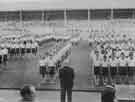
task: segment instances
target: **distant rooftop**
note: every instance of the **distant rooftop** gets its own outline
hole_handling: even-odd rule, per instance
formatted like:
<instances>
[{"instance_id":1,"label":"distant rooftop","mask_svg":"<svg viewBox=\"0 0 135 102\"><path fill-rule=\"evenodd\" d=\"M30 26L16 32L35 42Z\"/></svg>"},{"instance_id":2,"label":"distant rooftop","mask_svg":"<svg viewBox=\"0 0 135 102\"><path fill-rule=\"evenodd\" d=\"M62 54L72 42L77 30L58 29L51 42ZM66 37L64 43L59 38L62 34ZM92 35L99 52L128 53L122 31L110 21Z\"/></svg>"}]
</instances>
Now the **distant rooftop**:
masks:
<instances>
[{"instance_id":1,"label":"distant rooftop","mask_svg":"<svg viewBox=\"0 0 135 102\"><path fill-rule=\"evenodd\" d=\"M55 9L84 9L103 9L110 8L108 9L113 8L135 8L135 0L0 0L0 11L5 11L12 10L10 11L19 10L38 10Z\"/></svg>"}]
</instances>

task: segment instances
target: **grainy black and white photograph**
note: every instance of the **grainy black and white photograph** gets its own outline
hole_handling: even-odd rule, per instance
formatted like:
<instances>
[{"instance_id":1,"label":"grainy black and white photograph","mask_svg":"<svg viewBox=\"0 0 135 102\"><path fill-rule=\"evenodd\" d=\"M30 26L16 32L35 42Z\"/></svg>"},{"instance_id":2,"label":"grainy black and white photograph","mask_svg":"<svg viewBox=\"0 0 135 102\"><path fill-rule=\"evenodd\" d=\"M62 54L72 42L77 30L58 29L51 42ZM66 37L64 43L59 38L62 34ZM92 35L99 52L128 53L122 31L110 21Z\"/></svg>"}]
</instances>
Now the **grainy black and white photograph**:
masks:
<instances>
[{"instance_id":1,"label":"grainy black and white photograph","mask_svg":"<svg viewBox=\"0 0 135 102\"><path fill-rule=\"evenodd\" d=\"M135 102L135 0L0 0L0 102Z\"/></svg>"}]
</instances>

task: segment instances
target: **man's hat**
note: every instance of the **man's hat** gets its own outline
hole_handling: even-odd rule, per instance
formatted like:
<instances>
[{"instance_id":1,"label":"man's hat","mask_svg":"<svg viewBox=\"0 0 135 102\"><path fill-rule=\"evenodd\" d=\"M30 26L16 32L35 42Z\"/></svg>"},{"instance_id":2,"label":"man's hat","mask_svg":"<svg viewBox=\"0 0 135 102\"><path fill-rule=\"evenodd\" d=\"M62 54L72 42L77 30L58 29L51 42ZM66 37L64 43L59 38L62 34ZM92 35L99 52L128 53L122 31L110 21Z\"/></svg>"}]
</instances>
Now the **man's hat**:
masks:
<instances>
[{"instance_id":1,"label":"man's hat","mask_svg":"<svg viewBox=\"0 0 135 102\"><path fill-rule=\"evenodd\" d=\"M107 85L104 87L109 88L114 88L113 85Z\"/></svg>"}]
</instances>

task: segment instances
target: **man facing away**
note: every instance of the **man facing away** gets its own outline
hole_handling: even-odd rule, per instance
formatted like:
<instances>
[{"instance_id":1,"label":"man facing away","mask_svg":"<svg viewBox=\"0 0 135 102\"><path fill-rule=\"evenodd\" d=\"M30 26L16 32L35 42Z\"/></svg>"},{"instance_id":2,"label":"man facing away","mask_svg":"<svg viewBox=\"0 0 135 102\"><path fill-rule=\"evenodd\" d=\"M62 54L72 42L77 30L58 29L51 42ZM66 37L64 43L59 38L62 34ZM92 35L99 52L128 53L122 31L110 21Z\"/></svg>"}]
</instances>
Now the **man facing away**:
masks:
<instances>
[{"instance_id":1,"label":"man facing away","mask_svg":"<svg viewBox=\"0 0 135 102\"><path fill-rule=\"evenodd\" d=\"M68 65L68 61L67 59L64 63L64 65L59 71L60 86L61 88L61 102L65 102L66 95L67 93L67 96L68 102L72 102L72 91L74 80L74 70Z\"/></svg>"}]
</instances>

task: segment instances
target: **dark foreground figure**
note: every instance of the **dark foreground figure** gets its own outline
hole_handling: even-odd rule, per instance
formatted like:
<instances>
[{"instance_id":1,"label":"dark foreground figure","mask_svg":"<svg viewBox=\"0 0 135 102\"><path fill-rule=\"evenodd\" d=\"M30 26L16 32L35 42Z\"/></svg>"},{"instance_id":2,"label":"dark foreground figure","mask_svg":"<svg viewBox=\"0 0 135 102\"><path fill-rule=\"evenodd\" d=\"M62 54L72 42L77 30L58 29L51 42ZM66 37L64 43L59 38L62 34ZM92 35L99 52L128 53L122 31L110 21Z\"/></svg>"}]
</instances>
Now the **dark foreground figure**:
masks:
<instances>
[{"instance_id":1,"label":"dark foreground figure","mask_svg":"<svg viewBox=\"0 0 135 102\"><path fill-rule=\"evenodd\" d=\"M61 102L65 102L66 95L67 93L67 96L68 102L72 102L72 91L74 80L74 70L68 66L64 66L61 70L60 68L59 75L60 80L61 92Z\"/></svg>"},{"instance_id":2,"label":"dark foreground figure","mask_svg":"<svg viewBox=\"0 0 135 102\"><path fill-rule=\"evenodd\" d=\"M104 91L102 92L102 96L101 99L102 97L102 102L115 102L115 88L111 85L106 85Z\"/></svg>"},{"instance_id":3,"label":"dark foreground figure","mask_svg":"<svg viewBox=\"0 0 135 102\"><path fill-rule=\"evenodd\" d=\"M35 99L36 94L36 90L34 86L30 85L26 85L20 90L20 94L22 98L22 99L18 101L20 102L37 102Z\"/></svg>"}]
</instances>

